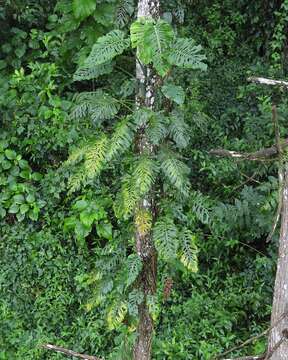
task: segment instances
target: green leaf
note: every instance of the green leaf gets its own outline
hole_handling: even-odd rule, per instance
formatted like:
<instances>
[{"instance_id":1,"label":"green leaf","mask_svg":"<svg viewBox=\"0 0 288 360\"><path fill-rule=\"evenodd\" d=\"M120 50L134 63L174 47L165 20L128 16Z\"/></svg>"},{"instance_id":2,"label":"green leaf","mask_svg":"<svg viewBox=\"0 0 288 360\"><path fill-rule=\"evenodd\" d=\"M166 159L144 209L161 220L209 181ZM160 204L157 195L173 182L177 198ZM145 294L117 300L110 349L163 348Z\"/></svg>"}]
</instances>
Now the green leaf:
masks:
<instances>
[{"instance_id":1,"label":"green leaf","mask_svg":"<svg viewBox=\"0 0 288 360\"><path fill-rule=\"evenodd\" d=\"M202 48L200 45L196 46L194 40L186 38L178 38L175 42L171 48L168 58L170 64L185 68L194 69L207 70L207 65L202 61L206 60L206 56L202 52Z\"/></svg>"},{"instance_id":2,"label":"green leaf","mask_svg":"<svg viewBox=\"0 0 288 360\"><path fill-rule=\"evenodd\" d=\"M127 288L132 284L134 283L140 273L140 272L142 268L142 262L138 255L134 254L132 254L128 256L127 263L127 272L128 274L126 282L126 286Z\"/></svg>"},{"instance_id":3,"label":"green leaf","mask_svg":"<svg viewBox=\"0 0 288 360\"><path fill-rule=\"evenodd\" d=\"M2 160L1 164L3 169L6 170L10 169L12 165L10 161L6 160Z\"/></svg>"},{"instance_id":4,"label":"green leaf","mask_svg":"<svg viewBox=\"0 0 288 360\"><path fill-rule=\"evenodd\" d=\"M30 169L24 169L26 170L22 170L20 173L20 177L27 180L30 179L31 171Z\"/></svg>"},{"instance_id":5,"label":"green leaf","mask_svg":"<svg viewBox=\"0 0 288 360\"><path fill-rule=\"evenodd\" d=\"M168 132L170 136L173 140L178 148L181 149L185 148L188 144L190 139L190 131L189 127L185 122L183 113L178 111L173 111L170 117L170 124L168 128Z\"/></svg>"},{"instance_id":6,"label":"green leaf","mask_svg":"<svg viewBox=\"0 0 288 360\"><path fill-rule=\"evenodd\" d=\"M88 227L91 227L93 223L95 218L94 214L89 211L82 211L80 214L80 219L81 223Z\"/></svg>"},{"instance_id":7,"label":"green leaf","mask_svg":"<svg viewBox=\"0 0 288 360\"><path fill-rule=\"evenodd\" d=\"M80 66L79 67L75 73L73 77L74 82L75 81L79 81L86 80L95 79L105 74L105 75L111 73L113 69L113 64L109 62L106 63L98 65L88 64L86 63Z\"/></svg>"},{"instance_id":8,"label":"green leaf","mask_svg":"<svg viewBox=\"0 0 288 360\"><path fill-rule=\"evenodd\" d=\"M32 194L28 194L27 198L26 196L26 201L31 204L31 203L35 202L35 196Z\"/></svg>"},{"instance_id":9,"label":"green leaf","mask_svg":"<svg viewBox=\"0 0 288 360\"><path fill-rule=\"evenodd\" d=\"M16 217L19 222L24 220L25 216L25 214L23 214L20 212L19 211L16 215Z\"/></svg>"},{"instance_id":10,"label":"green leaf","mask_svg":"<svg viewBox=\"0 0 288 360\"><path fill-rule=\"evenodd\" d=\"M159 219L156 223L153 230L153 238L155 242L156 247L159 254L163 259L167 260L176 258L179 244L178 237L178 232L173 220L167 217Z\"/></svg>"},{"instance_id":11,"label":"green leaf","mask_svg":"<svg viewBox=\"0 0 288 360\"><path fill-rule=\"evenodd\" d=\"M9 213L14 214L18 213L19 209L19 205L15 203L13 203L10 207L8 211Z\"/></svg>"},{"instance_id":12,"label":"green leaf","mask_svg":"<svg viewBox=\"0 0 288 360\"><path fill-rule=\"evenodd\" d=\"M137 163L135 169L133 173L133 175L136 191L143 195L149 192L155 180L157 172L157 164L151 159L145 156L142 156Z\"/></svg>"},{"instance_id":13,"label":"green leaf","mask_svg":"<svg viewBox=\"0 0 288 360\"><path fill-rule=\"evenodd\" d=\"M14 195L13 198L13 202L16 204L23 204L25 200L24 196L21 194L16 194L18 195Z\"/></svg>"},{"instance_id":14,"label":"green leaf","mask_svg":"<svg viewBox=\"0 0 288 360\"><path fill-rule=\"evenodd\" d=\"M0 70L4 70L2 69L6 68L7 64L4 60L0 60ZM0 215L1 217L1 213Z\"/></svg>"},{"instance_id":15,"label":"green leaf","mask_svg":"<svg viewBox=\"0 0 288 360\"><path fill-rule=\"evenodd\" d=\"M84 65L87 67L93 67L96 65L104 64L112 60L116 56L122 54L130 45L130 40L125 37L125 33L120 30L113 30L104 36L99 38L96 43L93 47L91 52Z\"/></svg>"},{"instance_id":16,"label":"green leaf","mask_svg":"<svg viewBox=\"0 0 288 360\"><path fill-rule=\"evenodd\" d=\"M168 72L169 68L166 58L173 39L174 39L174 33L173 29L170 24L163 20L159 20L155 22L154 20L150 19L143 18L138 20L132 24L130 30L132 47L136 48L137 46L139 59L145 64L153 63L153 64L159 75L164 76Z\"/></svg>"},{"instance_id":17,"label":"green leaf","mask_svg":"<svg viewBox=\"0 0 288 360\"><path fill-rule=\"evenodd\" d=\"M116 99L100 90L93 92L83 92L79 94L75 97L75 102L76 104L72 112L71 117L77 119L77 118L90 117L92 122L96 124L104 120L111 119L117 114L120 109L120 104Z\"/></svg>"},{"instance_id":18,"label":"green leaf","mask_svg":"<svg viewBox=\"0 0 288 360\"><path fill-rule=\"evenodd\" d=\"M16 152L12 150L8 149L6 149L5 152L5 156L6 156L8 160L15 160L17 156Z\"/></svg>"},{"instance_id":19,"label":"green leaf","mask_svg":"<svg viewBox=\"0 0 288 360\"><path fill-rule=\"evenodd\" d=\"M78 200L72 207L73 210L81 211L87 208L88 204L86 200L80 199L82 200Z\"/></svg>"},{"instance_id":20,"label":"green leaf","mask_svg":"<svg viewBox=\"0 0 288 360\"><path fill-rule=\"evenodd\" d=\"M196 243L196 237L190 230L186 229L184 229L180 234L181 252L180 256L180 260L185 267L192 272L197 272L198 270L198 261L197 257L198 253L198 249Z\"/></svg>"},{"instance_id":21,"label":"green leaf","mask_svg":"<svg viewBox=\"0 0 288 360\"><path fill-rule=\"evenodd\" d=\"M134 0L120 0L118 5L116 9L116 25L120 28L124 27L129 21L133 13L135 8L134 4Z\"/></svg>"},{"instance_id":22,"label":"green leaf","mask_svg":"<svg viewBox=\"0 0 288 360\"><path fill-rule=\"evenodd\" d=\"M27 213L29 210L29 206L26 204L22 204L20 207L20 213L23 214Z\"/></svg>"},{"instance_id":23,"label":"green leaf","mask_svg":"<svg viewBox=\"0 0 288 360\"><path fill-rule=\"evenodd\" d=\"M181 105L184 103L185 99L185 93L182 87L181 86L177 86L173 84L169 84L162 86L161 91L162 89L163 94L169 99L173 101L179 105Z\"/></svg>"},{"instance_id":24,"label":"green leaf","mask_svg":"<svg viewBox=\"0 0 288 360\"><path fill-rule=\"evenodd\" d=\"M161 164L161 168L165 176L174 187L181 193L187 197L190 185L188 175L191 172L187 165L180 160L172 152L164 153L160 153L160 158L159 160Z\"/></svg>"},{"instance_id":25,"label":"green leaf","mask_svg":"<svg viewBox=\"0 0 288 360\"><path fill-rule=\"evenodd\" d=\"M91 15L95 10L96 8L96 0L73 0L73 6L72 4L73 9L73 13L75 17L75 18L83 20L84 19Z\"/></svg>"},{"instance_id":26,"label":"green leaf","mask_svg":"<svg viewBox=\"0 0 288 360\"><path fill-rule=\"evenodd\" d=\"M25 169L29 168L29 165L27 161L23 159L22 159L20 160L19 161L19 166L21 169Z\"/></svg>"},{"instance_id":27,"label":"green leaf","mask_svg":"<svg viewBox=\"0 0 288 360\"><path fill-rule=\"evenodd\" d=\"M1 205L0 208L0 218L2 218L3 219L6 215L6 211Z\"/></svg>"},{"instance_id":28,"label":"green leaf","mask_svg":"<svg viewBox=\"0 0 288 360\"><path fill-rule=\"evenodd\" d=\"M66 232L67 232L75 228L77 221L76 217L74 216L70 216L72 217L65 218L63 228L65 233Z\"/></svg>"},{"instance_id":29,"label":"green leaf","mask_svg":"<svg viewBox=\"0 0 288 360\"><path fill-rule=\"evenodd\" d=\"M40 181L43 177L42 174L41 174L37 172L36 172L32 174L32 179L36 181Z\"/></svg>"},{"instance_id":30,"label":"green leaf","mask_svg":"<svg viewBox=\"0 0 288 360\"><path fill-rule=\"evenodd\" d=\"M97 232L98 236L104 238L108 240L112 240L112 225L109 223L99 223L96 228Z\"/></svg>"},{"instance_id":31,"label":"green leaf","mask_svg":"<svg viewBox=\"0 0 288 360\"><path fill-rule=\"evenodd\" d=\"M31 210L30 210L28 215L31 220L33 221L37 221L39 216L39 208L35 207Z\"/></svg>"},{"instance_id":32,"label":"green leaf","mask_svg":"<svg viewBox=\"0 0 288 360\"><path fill-rule=\"evenodd\" d=\"M24 43L23 45L16 48L15 53L18 58L24 57L23 56L25 53L26 49L26 45Z\"/></svg>"},{"instance_id":33,"label":"green leaf","mask_svg":"<svg viewBox=\"0 0 288 360\"><path fill-rule=\"evenodd\" d=\"M78 221L76 224L75 231L75 232L77 239L82 239L88 236L91 231L91 227L89 226L87 226Z\"/></svg>"}]
</instances>

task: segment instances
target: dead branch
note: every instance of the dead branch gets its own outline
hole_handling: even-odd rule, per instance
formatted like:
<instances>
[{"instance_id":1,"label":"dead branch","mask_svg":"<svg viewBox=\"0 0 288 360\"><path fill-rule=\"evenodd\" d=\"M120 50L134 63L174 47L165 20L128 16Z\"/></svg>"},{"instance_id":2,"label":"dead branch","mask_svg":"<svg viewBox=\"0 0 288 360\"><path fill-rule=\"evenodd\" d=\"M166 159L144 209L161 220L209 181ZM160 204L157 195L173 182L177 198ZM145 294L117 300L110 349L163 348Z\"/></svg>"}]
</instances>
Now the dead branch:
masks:
<instances>
[{"instance_id":1,"label":"dead branch","mask_svg":"<svg viewBox=\"0 0 288 360\"><path fill-rule=\"evenodd\" d=\"M223 149L213 149L209 151L209 154L220 157L228 157L242 160L263 161L277 157L278 153L278 149L276 144L274 144L274 145L268 148L264 148L252 153L245 153L234 151L227 150ZM281 148L282 150L288 147L288 138L281 142Z\"/></svg>"},{"instance_id":2,"label":"dead branch","mask_svg":"<svg viewBox=\"0 0 288 360\"><path fill-rule=\"evenodd\" d=\"M64 354L68 356L72 356L77 357L81 359L88 360L103 360L98 357L89 355L83 354L78 353L71 350L67 349L57 346L50 344L45 344L41 346L41 347L45 349L57 352Z\"/></svg>"},{"instance_id":3,"label":"dead branch","mask_svg":"<svg viewBox=\"0 0 288 360\"><path fill-rule=\"evenodd\" d=\"M255 336L245 341L241 344L230 349L219 355L214 358L214 360L220 359L219 358L227 355L234 351L238 350L242 348L267 334L285 318L288 314L288 312L284 312L270 327L258 335ZM255 359L264 359L266 354L262 355L264 354L256 356L254 356ZM225 359L226 360L245 360L245 356L244 358L242 357L243 358ZM253 359L253 357L249 356L251 357L246 358L246 360Z\"/></svg>"},{"instance_id":4,"label":"dead branch","mask_svg":"<svg viewBox=\"0 0 288 360\"><path fill-rule=\"evenodd\" d=\"M224 360L263 360L265 356L265 354L261 354L263 355L253 356L247 356L235 358L227 359Z\"/></svg>"},{"instance_id":5,"label":"dead branch","mask_svg":"<svg viewBox=\"0 0 288 360\"><path fill-rule=\"evenodd\" d=\"M260 77L249 77L247 80L250 82L266 85L278 86L282 86L288 88L288 82L280 80L277 80Z\"/></svg>"}]
</instances>

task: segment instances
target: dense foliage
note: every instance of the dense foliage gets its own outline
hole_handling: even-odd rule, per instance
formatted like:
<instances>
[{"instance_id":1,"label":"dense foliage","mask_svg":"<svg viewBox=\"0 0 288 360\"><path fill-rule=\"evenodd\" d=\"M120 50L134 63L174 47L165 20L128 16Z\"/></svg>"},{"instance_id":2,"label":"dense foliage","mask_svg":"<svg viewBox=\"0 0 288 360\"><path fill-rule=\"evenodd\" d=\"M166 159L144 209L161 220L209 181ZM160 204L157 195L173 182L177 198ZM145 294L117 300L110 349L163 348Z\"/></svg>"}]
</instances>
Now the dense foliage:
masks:
<instances>
[{"instance_id":1,"label":"dense foliage","mask_svg":"<svg viewBox=\"0 0 288 360\"><path fill-rule=\"evenodd\" d=\"M153 346L153 359L209 359L267 328L270 318L277 243L277 232L270 243L266 243L277 206L277 169L274 163L254 163L217 159L208 154L209 149L220 147L249 152L274 143L274 133L271 112L272 103L277 103L281 136L286 137L287 100L282 92L247 84L246 78L251 74L283 78L287 76L287 41L288 1L207 0L203 1L171 0L163 2L163 20L156 23L135 22L135 4L133 0L84 0L32 1L4 0L0 6L0 89L0 234L0 359L62 359L63 355L45 352L39 345L48 342L111 359L129 359L137 318L137 305L143 295L132 286L142 267L134 251L132 215L139 195L146 193L158 178L159 215L153 231L159 257L158 294L150 299L149 305L156 323L157 334ZM134 47L140 46L141 61L153 64L162 77L174 72L162 85L158 95L166 110L158 114L132 111L135 89L135 68ZM145 156L137 159L130 149L135 130L144 117L149 125L147 133L151 142L160 148L158 159ZM265 340L261 339L236 354L261 353L265 347ZM152 226L149 215L141 213L136 216L145 232ZM131 24L131 45L128 38Z\"/></svg>"}]
</instances>

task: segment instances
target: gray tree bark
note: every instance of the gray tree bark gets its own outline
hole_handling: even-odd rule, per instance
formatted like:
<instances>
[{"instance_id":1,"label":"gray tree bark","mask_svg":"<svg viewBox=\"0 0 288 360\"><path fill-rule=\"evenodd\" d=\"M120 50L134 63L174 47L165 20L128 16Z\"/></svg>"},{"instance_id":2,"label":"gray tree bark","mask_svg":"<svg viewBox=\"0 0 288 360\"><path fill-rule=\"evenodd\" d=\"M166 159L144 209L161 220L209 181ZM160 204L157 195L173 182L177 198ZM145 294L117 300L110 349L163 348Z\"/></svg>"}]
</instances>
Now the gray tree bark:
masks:
<instances>
[{"instance_id":1,"label":"gray tree bark","mask_svg":"<svg viewBox=\"0 0 288 360\"><path fill-rule=\"evenodd\" d=\"M282 315L288 312L288 166L287 162L284 166L283 192L282 199L281 226L279 242L279 252L277 266L277 270L274 289L273 304L272 310L271 323L276 323L281 316L284 318L270 331L268 353L271 353L271 360L288 360L288 342L287 338L288 328L288 317Z\"/></svg>"},{"instance_id":2,"label":"gray tree bark","mask_svg":"<svg viewBox=\"0 0 288 360\"><path fill-rule=\"evenodd\" d=\"M137 331L137 337L133 351L133 360L150 360L154 327L152 318L147 305L147 296L155 294L156 288L157 256L153 241L151 231L143 234L135 222L136 251L142 262L142 270L139 276L138 283L138 287L144 295L144 301L138 306L139 316L139 321ZM143 65L137 58L136 67L136 76L138 85L138 89L136 97L136 107L146 107L153 110L155 105L155 86L157 78L151 67ZM159 18L160 10L160 0L138 0L138 18L147 17ZM145 134L145 124L138 131L136 144L136 152L140 155L146 154L151 155L154 151L152 144L150 144ZM145 210L150 213L153 220L155 216L153 196L152 192L139 202L137 211Z\"/></svg>"}]
</instances>

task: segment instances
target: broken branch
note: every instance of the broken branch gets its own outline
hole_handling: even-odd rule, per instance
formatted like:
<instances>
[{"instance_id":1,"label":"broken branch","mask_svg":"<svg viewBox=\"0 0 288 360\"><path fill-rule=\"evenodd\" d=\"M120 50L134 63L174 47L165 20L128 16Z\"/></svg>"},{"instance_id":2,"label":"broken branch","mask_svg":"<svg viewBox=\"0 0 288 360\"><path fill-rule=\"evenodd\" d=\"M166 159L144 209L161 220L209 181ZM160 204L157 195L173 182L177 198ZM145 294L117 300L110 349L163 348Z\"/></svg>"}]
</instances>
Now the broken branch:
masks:
<instances>
[{"instance_id":1,"label":"broken branch","mask_svg":"<svg viewBox=\"0 0 288 360\"><path fill-rule=\"evenodd\" d=\"M41 347L45 349L50 350L57 352L62 353L68 356L72 356L77 357L81 359L88 360L103 360L98 357L84 354L81 354L68 349L50 344L45 344L41 346Z\"/></svg>"},{"instance_id":2,"label":"broken branch","mask_svg":"<svg viewBox=\"0 0 288 360\"><path fill-rule=\"evenodd\" d=\"M265 355L266 354L261 354L263 355L253 356L247 356L235 358L225 359L226 360L260 360L264 359Z\"/></svg>"},{"instance_id":3,"label":"broken branch","mask_svg":"<svg viewBox=\"0 0 288 360\"><path fill-rule=\"evenodd\" d=\"M209 151L209 154L216 156L223 157L227 157L244 160L261 161L267 160L268 159L272 159L278 155L278 148L275 144L269 148L265 148L252 153L245 153L234 151L227 150L223 149L213 149ZM288 146L288 138L281 143L281 148L282 150Z\"/></svg>"},{"instance_id":4,"label":"broken branch","mask_svg":"<svg viewBox=\"0 0 288 360\"><path fill-rule=\"evenodd\" d=\"M277 80L260 77L249 77L247 80L250 82L266 85L279 86L283 86L287 88L288 88L288 82L280 80Z\"/></svg>"}]
</instances>

